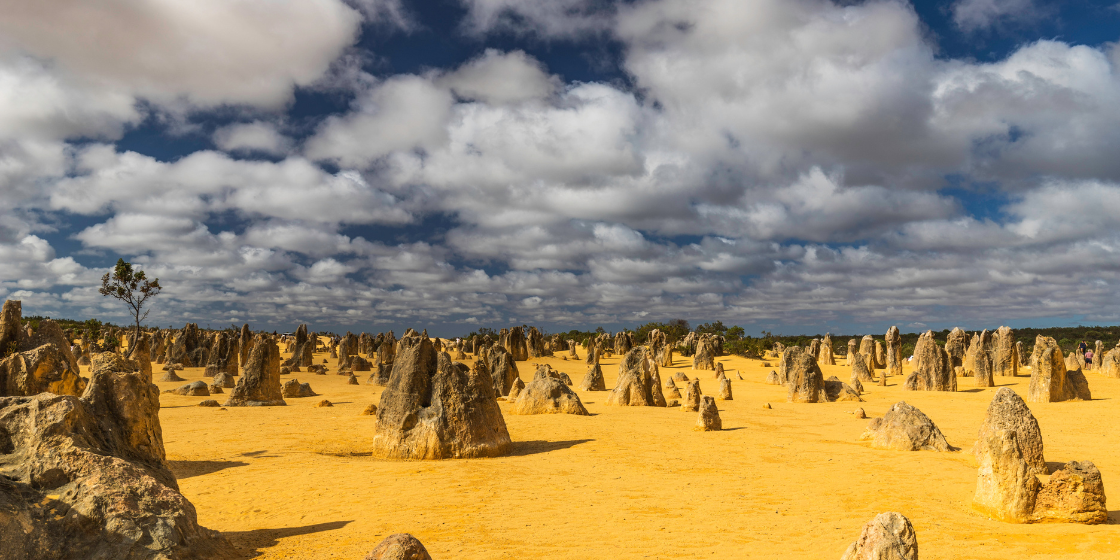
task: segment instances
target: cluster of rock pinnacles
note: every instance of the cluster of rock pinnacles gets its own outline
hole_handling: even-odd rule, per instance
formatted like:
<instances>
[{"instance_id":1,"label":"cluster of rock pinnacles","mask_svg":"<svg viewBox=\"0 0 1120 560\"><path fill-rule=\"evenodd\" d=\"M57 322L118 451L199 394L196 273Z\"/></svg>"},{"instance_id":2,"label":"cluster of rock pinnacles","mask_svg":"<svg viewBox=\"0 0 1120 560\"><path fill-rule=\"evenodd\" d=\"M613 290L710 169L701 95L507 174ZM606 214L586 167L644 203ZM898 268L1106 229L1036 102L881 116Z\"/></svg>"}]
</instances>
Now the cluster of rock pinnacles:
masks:
<instances>
[{"instance_id":1,"label":"cluster of rock pinnacles","mask_svg":"<svg viewBox=\"0 0 1120 560\"><path fill-rule=\"evenodd\" d=\"M151 363L164 364L164 381L182 380L174 374L184 367L203 367L213 383L195 381L171 391L199 397L230 391L223 405L208 399L202 406L284 406L286 399L316 396L308 384L281 376L302 371L324 376L328 368L314 362L314 352L327 352L338 359L338 373L357 385L356 372L371 372L366 382L384 387L379 404L362 412L376 417L371 454L384 459L429 460L508 455L513 445L498 402L508 401L513 415L552 414L589 415L569 377L546 364L537 364L528 384L520 378L517 362L552 355L579 361L577 341L545 336L533 326L502 329L497 338L477 337L448 345L410 329L399 339L392 333L352 335L325 346L303 325L286 337L249 331L207 333L191 323L179 331L158 331L129 337L130 355L100 350L96 341L83 338L73 351L66 334L49 319L25 331L19 301L6 301L0 319L0 348L9 349L0 364L0 558L57 559L60 545L74 558L199 558L236 556L236 550L218 533L199 526L193 505L181 494L166 461L158 413L160 405ZM956 391L958 378L973 378L978 387L991 387L995 376L1014 376L1028 363L1032 371L1027 401L1005 386L995 393L972 449L979 465L973 506L996 519L1018 523L1054 522L1105 523L1108 519L1101 473L1091 461L1071 461L1050 472L1044 459L1042 433L1027 404L1092 399L1079 359L1064 358L1055 340L1039 336L1029 360L1007 327L971 336L955 328L942 348L927 331L914 348L912 372L902 381L905 391ZM602 334L585 342L587 371L578 389L606 392L605 405L675 407L697 414L696 431L722 430L717 400L733 400L731 381L717 357L723 354L723 337L693 333L674 345L663 332L653 330L644 345L637 344L632 333ZM825 379L820 366L838 364L830 335L803 347L774 348L778 366L765 380L785 386L789 403L861 402L865 384L886 384L887 377L902 375L901 336L893 326L881 342L869 336L848 341L849 380ZM861 438L879 450L957 452L929 417L904 401L871 421ZM917 559L917 538L909 519L890 511L870 520L842 557ZM366 559L431 559L421 542L403 532L380 541ZM1120 377L1120 347L1104 352L1099 341L1093 368L1110 377ZM673 366L673 350L692 356L693 378L679 370L662 381L660 367ZM607 392L600 357L620 355L616 385ZM698 375L708 370L719 383L716 396L702 395ZM460 363L468 352L476 357L473 367ZM89 379L80 376L79 364L90 365ZM281 344L292 357L281 361Z\"/></svg>"}]
</instances>

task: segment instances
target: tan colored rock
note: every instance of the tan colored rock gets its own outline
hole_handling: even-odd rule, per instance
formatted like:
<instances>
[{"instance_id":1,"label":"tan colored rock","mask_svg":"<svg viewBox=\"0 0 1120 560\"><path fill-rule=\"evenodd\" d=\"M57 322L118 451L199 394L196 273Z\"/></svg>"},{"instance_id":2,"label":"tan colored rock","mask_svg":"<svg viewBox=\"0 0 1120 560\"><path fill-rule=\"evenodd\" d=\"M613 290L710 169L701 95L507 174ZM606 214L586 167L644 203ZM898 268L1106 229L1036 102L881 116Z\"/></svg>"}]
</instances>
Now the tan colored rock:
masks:
<instances>
[{"instance_id":1,"label":"tan colored rock","mask_svg":"<svg viewBox=\"0 0 1120 560\"><path fill-rule=\"evenodd\" d=\"M324 399L317 403L315 406L319 408L328 407L332 407L334 406L332 402L328 400Z\"/></svg>"},{"instance_id":2,"label":"tan colored rock","mask_svg":"<svg viewBox=\"0 0 1120 560\"><path fill-rule=\"evenodd\" d=\"M1043 452L1043 440L1038 423L1024 400L1009 387L1001 387L996 393L988 408L978 434L978 440L987 440L992 433L998 430L1015 431L1019 450L1031 474L1044 475L1048 473ZM973 450L976 455L980 448L979 442Z\"/></svg>"},{"instance_id":3,"label":"tan colored rock","mask_svg":"<svg viewBox=\"0 0 1120 560\"><path fill-rule=\"evenodd\" d=\"M1019 359L1017 346L1013 331L1008 326L1002 326L997 329L992 339L992 363L993 375L1002 376L1014 376L1018 374Z\"/></svg>"},{"instance_id":4,"label":"tan colored rock","mask_svg":"<svg viewBox=\"0 0 1120 560\"><path fill-rule=\"evenodd\" d=\"M589 415L576 393L557 378L541 374L537 374L534 378L518 395L510 412L516 415L558 414Z\"/></svg>"},{"instance_id":5,"label":"tan colored rock","mask_svg":"<svg viewBox=\"0 0 1120 560\"><path fill-rule=\"evenodd\" d=\"M902 375L901 339L900 331L896 326L892 326L887 332L885 336L886 363L885 364L886 374L891 376Z\"/></svg>"},{"instance_id":6,"label":"tan colored rock","mask_svg":"<svg viewBox=\"0 0 1120 560\"><path fill-rule=\"evenodd\" d=\"M786 349L783 353L780 367L784 365L786 369L785 376L780 372L779 377L786 377L786 384L788 388L787 402L799 402L806 403L827 402L827 396L825 392L823 375L815 359L809 354L797 346Z\"/></svg>"},{"instance_id":7,"label":"tan colored rock","mask_svg":"<svg viewBox=\"0 0 1120 560\"><path fill-rule=\"evenodd\" d=\"M510 388L509 394L507 395L507 399L511 400L515 400L525 388L526 386L520 378L516 378Z\"/></svg>"},{"instance_id":8,"label":"tan colored rock","mask_svg":"<svg viewBox=\"0 0 1120 560\"><path fill-rule=\"evenodd\" d=\"M771 370L767 375L765 382L769 384L776 385L780 385L782 384L777 371Z\"/></svg>"},{"instance_id":9,"label":"tan colored rock","mask_svg":"<svg viewBox=\"0 0 1120 560\"><path fill-rule=\"evenodd\" d=\"M904 382L904 389L909 390L936 391L957 391L956 377L951 364L951 360L947 352L934 341L932 331L926 331L919 338L914 351L914 369Z\"/></svg>"},{"instance_id":10,"label":"tan colored rock","mask_svg":"<svg viewBox=\"0 0 1120 560\"><path fill-rule=\"evenodd\" d=\"M1042 485L1036 497L1032 518L1032 522L1060 522L1067 523L1100 524L1108 522L1108 513L1105 494L1100 472L1091 461L1081 462L1073 461L1064 465L1053 473L1048 482Z\"/></svg>"},{"instance_id":11,"label":"tan colored rock","mask_svg":"<svg viewBox=\"0 0 1120 560\"><path fill-rule=\"evenodd\" d=\"M208 385L202 381L195 381L173 389L163 391L163 393L169 393L184 396L209 396L210 394Z\"/></svg>"},{"instance_id":12,"label":"tan colored rock","mask_svg":"<svg viewBox=\"0 0 1120 560\"><path fill-rule=\"evenodd\" d=\"M732 390L731 385L731 381L725 377L720 380L719 390L717 396L718 400L733 400Z\"/></svg>"},{"instance_id":13,"label":"tan colored rock","mask_svg":"<svg viewBox=\"0 0 1120 560\"><path fill-rule=\"evenodd\" d=\"M436 353L429 338L421 336L404 336L401 341L389 384L382 393L377 416L377 425L372 444L373 456L392 459L436 459L496 456L507 454L512 443L497 401L492 380L472 374L472 370L463 364L451 361L446 353Z\"/></svg>"},{"instance_id":14,"label":"tan colored rock","mask_svg":"<svg viewBox=\"0 0 1120 560\"><path fill-rule=\"evenodd\" d=\"M601 368L597 363L588 368L588 371L581 382L580 389L586 391L606 391L605 382ZM670 379L670 383L673 381Z\"/></svg>"},{"instance_id":15,"label":"tan colored rock","mask_svg":"<svg viewBox=\"0 0 1120 560\"><path fill-rule=\"evenodd\" d=\"M683 402L681 406L681 411L694 411L698 410L700 406L702 393L700 389L698 379L694 379L688 384Z\"/></svg>"},{"instance_id":16,"label":"tan colored rock","mask_svg":"<svg viewBox=\"0 0 1120 560\"><path fill-rule=\"evenodd\" d=\"M717 431L722 430L722 422L714 399L710 396L703 396L700 401L698 408L698 417L695 430L700 431Z\"/></svg>"},{"instance_id":17,"label":"tan colored rock","mask_svg":"<svg viewBox=\"0 0 1120 560\"><path fill-rule=\"evenodd\" d=\"M873 448L906 451L928 450L945 452L959 450L949 444L944 436L929 417L916 408L904 402L899 402L892 406L883 417L872 420L860 440L870 440Z\"/></svg>"},{"instance_id":18,"label":"tan colored rock","mask_svg":"<svg viewBox=\"0 0 1120 560\"><path fill-rule=\"evenodd\" d=\"M1099 369L1100 373L1108 377L1115 378L1120 378L1120 346L1104 353L1101 359L1101 364Z\"/></svg>"},{"instance_id":19,"label":"tan colored rock","mask_svg":"<svg viewBox=\"0 0 1120 560\"><path fill-rule=\"evenodd\" d=\"M976 509L998 520L1015 523L1028 523L1033 515L1035 500L1041 485L1036 477L1030 471L1019 444L1016 432L1003 429L992 429L987 432L986 437L977 441L976 454L979 463L977 483L973 503Z\"/></svg>"},{"instance_id":20,"label":"tan colored rock","mask_svg":"<svg viewBox=\"0 0 1120 560\"><path fill-rule=\"evenodd\" d=\"M867 367L867 360L861 357L857 359L852 360L851 375L851 379L854 380L873 382L875 381L873 374Z\"/></svg>"},{"instance_id":21,"label":"tan colored rock","mask_svg":"<svg viewBox=\"0 0 1120 560\"><path fill-rule=\"evenodd\" d=\"M718 355L718 342L713 335L705 334L697 338L696 345L696 350L693 359L693 369L698 370L715 370L715 359Z\"/></svg>"},{"instance_id":22,"label":"tan colored rock","mask_svg":"<svg viewBox=\"0 0 1120 560\"><path fill-rule=\"evenodd\" d=\"M661 387L660 377L656 367L649 355L648 350L643 346L637 346L625 355L619 365L618 379L615 388L607 395L606 405L635 406L652 406L665 407L666 403Z\"/></svg>"},{"instance_id":23,"label":"tan colored rock","mask_svg":"<svg viewBox=\"0 0 1120 560\"><path fill-rule=\"evenodd\" d=\"M886 512L878 515L864 526L858 539L848 547L841 560L918 560L918 546L915 532L909 520L898 512Z\"/></svg>"},{"instance_id":24,"label":"tan colored rock","mask_svg":"<svg viewBox=\"0 0 1120 560\"><path fill-rule=\"evenodd\" d=\"M369 404L359 415L366 416L375 416L377 412L377 406L373 404Z\"/></svg>"},{"instance_id":25,"label":"tan colored rock","mask_svg":"<svg viewBox=\"0 0 1120 560\"><path fill-rule=\"evenodd\" d=\"M832 340L830 334L826 333L820 344L817 355L818 364L823 365L835 365Z\"/></svg>"},{"instance_id":26,"label":"tan colored rock","mask_svg":"<svg viewBox=\"0 0 1120 560\"><path fill-rule=\"evenodd\" d=\"M958 327L954 327L947 337L945 348L950 357L952 367L960 367L964 365L964 360L967 352L966 348L967 334Z\"/></svg>"},{"instance_id":27,"label":"tan colored rock","mask_svg":"<svg viewBox=\"0 0 1120 560\"><path fill-rule=\"evenodd\" d=\"M284 383L281 390L283 398L302 398L318 396L311 388L308 383L301 383L296 379L290 379Z\"/></svg>"},{"instance_id":28,"label":"tan colored rock","mask_svg":"<svg viewBox=\"0 0 1120 560\"><path fill-rule=\"evenodd\" d=\"M854 339L849 339L847 347L846 365L852 366L856 358L858 358L858 342Z\"/></svg>"},{"instance_id":29,"label":"tan colored rock","mask_svg":"<svg viewBox=\"0 0 1120 560\"><path fill-rule=\"evenodd\" d=\"M224 406L285 406L284 391L280 381L280 357L279 348L271 337L263 336L254 339L254 343L243 371Z\"/></svg>"},{"instance_id":30,"label":"tan colored rock","mask_svg":"<svg viewBox=\"0 0 1120 560\"><path fill-rule=\"evenodd\" d=\"M397 533L384 538L363 560L433 560L419 540L407 533Z\"/></svg>"},{"instance_id":31,"label":"tan colored rock","mask_svg":"<svg viewBox=\"0 0 1120 560\"><path fill-rule=\"evenodd\" d=\"M1066 363L1056 341L1052 338L1039 335L1036 339L1031 367L1032 373L1027 402L1058 402L1070 400L1092 400L1086 379L1080 369L1067 371Z\"/></svg>"}]
</instances>

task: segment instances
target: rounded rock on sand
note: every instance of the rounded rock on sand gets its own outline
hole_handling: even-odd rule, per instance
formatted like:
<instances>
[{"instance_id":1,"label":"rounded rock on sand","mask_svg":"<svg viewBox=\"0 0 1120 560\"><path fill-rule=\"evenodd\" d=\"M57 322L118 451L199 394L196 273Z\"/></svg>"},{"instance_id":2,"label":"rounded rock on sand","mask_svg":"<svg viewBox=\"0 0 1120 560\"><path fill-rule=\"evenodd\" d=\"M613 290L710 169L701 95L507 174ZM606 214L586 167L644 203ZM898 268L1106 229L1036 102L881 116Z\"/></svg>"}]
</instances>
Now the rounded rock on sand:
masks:
<instances>
[{"instance_id":1,"label":"rounded rock on sand","mask_svg":"<svg viewBox=\"0 0 1120 560\"><path fill-rule=\"evenodd\" d=\"M198 406L203 407L215 407L215 408L220 406L217 400L210 399L199 402Z\"/></svg>"},{"instance_id":2,"label":"rounded rock on sand","mask_svg":"<svg viewBox=\"0 0 1120 560\"><path fill-rule=\"evenodd\" d=\"M328 400L325 399L316 404L316 407L331 407L335 406Z\"/></svg>"},{"instance_id":3,"label":"rounded rock on sand","mask_svg":"<svg viewBox=\"0 0 1120 560\"><path fill-rule=\"evenodd\" d=\"M367 416L375 416L377 413L377 406L373 404L370 404L362 411L360 415Z\"/></svg>"},{"instance_id":4,"label":"rounded rock on sand","mask_svg":"<svg viewBox=\"0 0 1120 560\"><path fill-rule=\"evenodd\" d=\"M422 543L410 534L406 533L399 533L388 536L383 540L366 556L364 560L432 560Z\"/></svg>"}]
</instances>

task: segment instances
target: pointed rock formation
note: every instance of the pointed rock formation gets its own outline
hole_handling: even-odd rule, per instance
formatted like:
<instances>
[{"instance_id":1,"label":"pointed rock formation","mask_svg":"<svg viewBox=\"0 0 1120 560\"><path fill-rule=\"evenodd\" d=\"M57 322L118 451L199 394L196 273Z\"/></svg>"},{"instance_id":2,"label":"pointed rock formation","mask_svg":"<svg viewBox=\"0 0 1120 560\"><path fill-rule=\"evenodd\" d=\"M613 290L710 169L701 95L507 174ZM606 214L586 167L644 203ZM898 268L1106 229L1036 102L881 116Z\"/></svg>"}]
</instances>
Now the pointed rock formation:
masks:
<instances>
[{"instance_id":1,"label":"pointed rock formation","mask_svg":"<svg viewBox=\"0 0 1120 560\"><path fill-rule=\"evenodd\" d=\"M938 391L957 391L956 376L950 364L949 354L934 341L932 331L927 331L920 336L914 351L914 371L905 379L904 386L905 390Z\"/></svg>"},{"instance_id":2,"label":"pointed rock formation","mask_svg":"<svg viewBox=\"0 0 1120 560\"><path fill-rule=\"evenodd\" d=\"M497 456L506 454L510 450L511 441L497 401L492 380L475 375L465 364L452 362L446 353L436 353L430 339L420 336L407 336L400 341L400 348L388 386L382 393L377 416L377 427L372 444L373 456L391 459L438 459Z\"/></svg>"},{"instance_id":3,"label":"pointed rock formation","mask_svg":"<svg viewBox=\"0 0 1120 560\"><path fill-rule=\"evenodd\" d=\"M242 376L240 376L234 389L224 406L285 406L284 392L280 382L280 350L274 341L266 337L259 337L252 348Z\"/></svg>"},{"instance_id":4,"label":"pointed rock formation","mask_svg":"<svg viewBox=\"0 0 1120 560\"><path fill-rule=\"evenodd\" d=\"M730 379L725 377L720 380L719 390L717 396L718 400L733 400L733 398Z\"/></svg>"},{"instance_id":5,"label":"pointed rock formation","mask_svg":"<svg viewBox=\"0 0 1120 560\"><path fill-rule=\"evenodd\" d=\"M815 359L811 355L800 348L795 346L786 349L779 364L781 369L784 365L785 375L779 372L779 377L785 377L785 383L788 387L787 401L807 403L827 402L827 395L824 389L824 377Z\"/></svg>"},{"instance_id":6,"label":"pointed rock formation","mask_svg":"<svg viewBox=\"0 0 1120 560\"><path fill-rule=\"evenodd\" d=\"M1067 370L1066 365L1056 341L1052 338L1037 335L1031 366L1032 373L1027 402L1058 402L1070 400L1092 400L1086 379L1080 370Z\"/></svg>"},{"instance_id":7,"label":"pointed rock formation","mask_svg":"<svg viewBox=\"0 0 1120 560\"><path fill-rule=\"evenodd\" d=\"M648 350L643 346L637 346L628 352L620 362L616 387L607 395L606 405L635 406L651 406L666 407L666 402L661 387L661 380L655 366L650 358Z\"/></svg>"},{"instance_id":8,"label":"pointed rock formation","mask_svg":"<svg viewBox=\"0 0 1120 560\"><path fill-rule=\"evenodd\" d=\"M945 348L950 357L951 365L954 368L963 366L966 355L966 348L967 334L958 327L954 327L947 337Z\"/></svg>"},{"instance_id":9,"label":"pointed rock formation","mask_svg":"<svg viewBox=\"0 0 1120 560\"><path fill-rule=\"evenodd\" d=\"M588 368L588 370L580 385L580 389L586 391L606 391L605 380L599 364L594 364Z\"/></svg>"},{"instance_id":10,"label":"pointed rock formation","mask_svg":"<svg viewBox=\"0 0 1120 560\"><path fill-rule=\"evenodd\" d=\"M1017 344L1012 330L1006 326L1001 326L995 333L992 340L992 367L994 375L1003 376L1017 376L1019 360Z\"/></svg>"}]
</instances>

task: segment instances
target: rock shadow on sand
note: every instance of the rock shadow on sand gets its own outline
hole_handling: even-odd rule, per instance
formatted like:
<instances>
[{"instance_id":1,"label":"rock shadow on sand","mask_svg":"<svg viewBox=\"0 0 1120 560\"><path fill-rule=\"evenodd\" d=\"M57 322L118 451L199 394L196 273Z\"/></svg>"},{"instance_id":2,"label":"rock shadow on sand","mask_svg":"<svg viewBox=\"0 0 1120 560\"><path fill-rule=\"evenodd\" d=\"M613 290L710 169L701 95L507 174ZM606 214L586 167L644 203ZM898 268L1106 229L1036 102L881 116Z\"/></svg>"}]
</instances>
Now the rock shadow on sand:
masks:
<instances>
[{"instance_id":1,"label":"rock shadow on sand","mask_svg":"<svg viewBox=\"0 0 1120 560\"><path fill-rule=\"evenodd\" d=\"M577 440L547 441L542 440L520 441L516 441L512 442L511 451L508 456L527 456L570 448L577 445L593 441L593 439L579 439Z\"/></svg>"},{"instance_id":2,"label":"rock shadow on sand","mask_svg":"<svg viewBox=\"0 0 1120 560\"><path fill-rule=\"evenodd\" d=\"M342 529L354 520L321 523L297 527L290 527L270 529L258 529L247 531L222 532L222 536L226 537L246 558L251 558L261 556L264 550L277 546L280 539Z\"/></svg>"},{"instance_id":3,"label":"rock shadow on sand","mask_svg":"<svg viewBox=\"0 0 1120 560\"><path fill-rule=\"evenodd\" d=\"M231 468L245 466L249 464L241 461L227 461L223 460L211 461L169 460L168 464L175 477L180 480L197 476L210 474Z\"/></svg>"}]
</instances>

